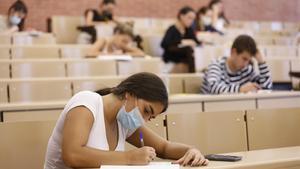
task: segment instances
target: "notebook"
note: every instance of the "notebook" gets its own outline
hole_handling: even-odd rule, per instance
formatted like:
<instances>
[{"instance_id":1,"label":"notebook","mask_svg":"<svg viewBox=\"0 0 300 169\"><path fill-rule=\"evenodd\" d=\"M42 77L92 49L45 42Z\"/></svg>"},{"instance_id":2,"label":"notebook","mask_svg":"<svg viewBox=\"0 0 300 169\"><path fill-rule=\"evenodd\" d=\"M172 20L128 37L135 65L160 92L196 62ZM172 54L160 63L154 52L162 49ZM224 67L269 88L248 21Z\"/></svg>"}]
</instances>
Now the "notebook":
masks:
<instances>
[{"instance_id":1,"label":"notebook","mask_svg":"<svg viewBox=\"0 0 300 169\"><path fill-rule=\"evenodd\" d=\"M171 162L152 162L148 165L103 165L99 168L102 169L180 169L180 168L179 164L171 164Z\"/></svg>"}]
</instances>

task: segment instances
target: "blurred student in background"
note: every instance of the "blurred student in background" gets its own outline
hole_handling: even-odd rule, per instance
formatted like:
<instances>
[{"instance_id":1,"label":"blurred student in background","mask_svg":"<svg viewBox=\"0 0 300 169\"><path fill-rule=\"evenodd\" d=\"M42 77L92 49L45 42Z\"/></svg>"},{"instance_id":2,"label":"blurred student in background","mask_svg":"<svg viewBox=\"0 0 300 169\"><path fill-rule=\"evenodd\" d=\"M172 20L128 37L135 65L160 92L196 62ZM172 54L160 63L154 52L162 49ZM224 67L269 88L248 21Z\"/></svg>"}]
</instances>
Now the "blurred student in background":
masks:
<instances>
[{"instance_id":1,"label":"blurred student in background","mask_svg":"<svg viewBox=\"0 0 300 169\"><path fill-rule=\"evenodd\" d=\"M242 93L255 92L261 89L272 89L272 81L270 72L268 67L264 59L258 50L255 42L253 38L247 35L239 35L235 40L232 46L231 51L231 55L228 57L224 57L214 62L208 66L208 70L205 74L204 81L202 88L202 93L207 94L237 93ZM255 70L252 58L256 60L258 64L259 72Z\"/></svg>"},{"instance_id":2,"label":"blurred student in background","mask_svg":"<svg viewBox=\"0 0 300 169\"><path fill-rule=\"evenodd\" d=\"M23 1L19 0L12 4L8 10L7 21L6 23L1 24L0 31L4 33L13 33L23 31L25 26L25 22L28 12L27 6L26 5Z\"/></svg>"},{"instance_id":3,"label":"blurred student in background","mask_svg":"<svg viewBox=\"0 0 300 169\"><path fill-rule=\"evenodd\" d=\"M102 54L120 55L124 54L133 56L134 57L141 57L145 56L144 52L134 45L133 41L134 39L133 29L132 25L128 24L119 24L115 27L114 31L114 35L110 38L103 38L99 39L94 43L92 48L88 54L88 57L96 57Z\"/></svg>"},{"instance_id":4,"label":"blurred student in background","mask_svg":"<svg viewBox=\"0 0 300 169\"><path fill-rule=\"evenodd\" d=\"M226 17L224 11L223 4L221 0L211 0L208 6L201 7L198 11L196 17L196 19L194 25L194 30L198 32L205 32L218 33L223 36L224 28L229 25L229 21Z\"/></svg>"},{"instance_id":5,"label":"blurred student in background","mask_svg":"<svg viewBox=\"0 0 300 169\"><path fill-rule=\"evenodd\" d=\"M98 10L94 9L88 9L85 13L85 22L87 26L92 26L98 23L99 22L104 22L113 21L114 19L114 13L116 5L116 4L115 0L103 0L103 1L100 5Z\"/></svg>"},{"instance_id":6,"label":"blurred student in background","mask_svg":"<svg viewBox=\"0 0 300 169\"><path fill-rule=\"evenodd\" d=\"M85 25L78 27L78 29L82 32L78 38L78 43L85 43L89 44L90 43L94 43L97 39L97 32L95 28L95 25L106 22L115 22L114 17L115 9L116 5L116 1L114 0L103 0L100 4L98 9L90 9L86 10L84 15L85 17Z\"/></svg>"},{"instance_id":7,"label":"blurred student in background","mask_svg":"<svg viewBox=\"0 0 300 169\"><path fill-rule=\"evenodd\" d=\"M196 15L194 10L190 7L186 6L181 9L180 10L177 16L177 20L175 24L169 27L164 36L161 45L164 51L163 55L163 59L165 63L170 63L173 65L172 68L171 73L191 73L195 72L194 52L193 48L200 44L196 37L193 28L192 30L192 25L195 19Z\"/></svg>"},{"instance_id":8,"label":"blurred student in background","mask_svg":"<svg viewBox=\"0 0 300 169\"><path fill-rule=\"evenodd\" d=\"M209 10L211 10L212 14L210 15L212 16L211 25L207 25L207 31L217 32L221 34L223 34L225 26L229 25L229 21L226 17L224 11L224 6L222 1L220 0L211 0L208 6Z\"/></svg>"},{"instance_id":9,"label":"blurred student in background","mask_svg":"<svg viewBox=\"0 0 300 169\"><path fill-rule=\"evenodd\" d=\"M197 11L196 16L196 17L194 28L196 32L202 32L206 31L206 25L211 25L211 11L205 6L203 7L202 7Z\"/></svg>"}]
</instances>

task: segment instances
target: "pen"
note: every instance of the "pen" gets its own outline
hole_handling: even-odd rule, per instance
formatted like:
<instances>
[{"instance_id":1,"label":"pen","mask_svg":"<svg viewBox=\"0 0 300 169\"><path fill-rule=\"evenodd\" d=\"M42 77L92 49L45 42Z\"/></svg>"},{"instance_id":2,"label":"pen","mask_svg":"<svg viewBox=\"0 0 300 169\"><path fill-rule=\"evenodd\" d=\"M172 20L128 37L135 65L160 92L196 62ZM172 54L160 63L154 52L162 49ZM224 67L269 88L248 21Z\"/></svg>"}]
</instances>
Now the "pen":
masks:
<instances>
[{"instance_id":1,"label":"pen","mask_svg":"<svg viewBox=\"0 0 300 169\"><path fill-rule=\"evenodd\" d=\"M141 147L145 147L144 146L143 134L141 130L139 134L141 145Z\"/></svg>"}]
</instances>

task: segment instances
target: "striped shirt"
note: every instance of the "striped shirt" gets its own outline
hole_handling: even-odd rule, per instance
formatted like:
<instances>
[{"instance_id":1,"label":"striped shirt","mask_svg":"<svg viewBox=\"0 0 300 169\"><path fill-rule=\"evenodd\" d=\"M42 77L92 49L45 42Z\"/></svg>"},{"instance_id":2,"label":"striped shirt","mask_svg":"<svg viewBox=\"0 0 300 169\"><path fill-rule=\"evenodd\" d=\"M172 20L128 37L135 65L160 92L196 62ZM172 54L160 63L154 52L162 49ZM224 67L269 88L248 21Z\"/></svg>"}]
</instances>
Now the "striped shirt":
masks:
<instances>
[{"instance_id":1,"label":"striped shirt","mask_svg":"<svg viewBox=\"0 0 300 169\"><path fill-rule=\"evenodd\" d=\"M211 94L234 93L238 93L241 86L249 82L258 83L262 89L272 89L272 81L270 72L266 63L258 64L259 73L257 72L252 64L250 64L241 70L235 73L230 72L230 71L227 67L226 60L227 62L227 57L223 57L218 60L213 61L213 63L209 65L204 77L204 80L201 91L205 94Z\"/></svg>"}]
</instances>

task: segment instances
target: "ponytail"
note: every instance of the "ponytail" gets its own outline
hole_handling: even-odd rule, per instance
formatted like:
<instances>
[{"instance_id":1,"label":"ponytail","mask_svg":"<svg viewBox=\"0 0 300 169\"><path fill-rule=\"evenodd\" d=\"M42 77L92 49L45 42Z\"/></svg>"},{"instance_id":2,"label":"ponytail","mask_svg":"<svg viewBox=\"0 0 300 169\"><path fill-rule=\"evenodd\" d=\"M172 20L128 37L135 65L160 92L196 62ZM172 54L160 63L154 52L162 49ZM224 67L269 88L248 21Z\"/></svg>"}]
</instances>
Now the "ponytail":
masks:
<instances>
[{"instance_id":1,"label":"ponytail","mask_svg":"<svg viewBox=\"0 0 300 169\"><path fill-rule=\"evenodd\" d=\"M103 96L113 93L114 88L105 88L95 91L97 93L102 96Z\"/></svg>"}]
</instances>

